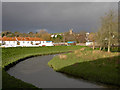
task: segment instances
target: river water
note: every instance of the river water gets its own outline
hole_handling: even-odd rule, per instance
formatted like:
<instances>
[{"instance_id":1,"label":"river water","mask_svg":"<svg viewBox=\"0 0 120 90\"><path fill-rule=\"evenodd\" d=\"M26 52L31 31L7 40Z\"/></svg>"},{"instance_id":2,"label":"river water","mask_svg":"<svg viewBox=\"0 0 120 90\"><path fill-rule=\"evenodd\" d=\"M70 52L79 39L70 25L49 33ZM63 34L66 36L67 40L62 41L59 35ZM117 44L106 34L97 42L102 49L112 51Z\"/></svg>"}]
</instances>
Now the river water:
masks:
<instances>
[{"instance_id":1,"label":"river water","mask_svg":"<svg viewBox=\"0 0 120 90\"><path fill-rule=\"evenodd\" d=\"M99 85L98 84L89 82L85 80L79 79L77 79L73 77L60 73L55 71L51 68L48 66L48 62L56 55L47 55L43 56L39 56L30 58L23 61L17 64L13 67L12 67L7 71L10 75L15 77L16 78L21 79L21 80L32 84L36 86L36 87L43 88L103 88L103 86Z\"/></svg>"}]
</instances>

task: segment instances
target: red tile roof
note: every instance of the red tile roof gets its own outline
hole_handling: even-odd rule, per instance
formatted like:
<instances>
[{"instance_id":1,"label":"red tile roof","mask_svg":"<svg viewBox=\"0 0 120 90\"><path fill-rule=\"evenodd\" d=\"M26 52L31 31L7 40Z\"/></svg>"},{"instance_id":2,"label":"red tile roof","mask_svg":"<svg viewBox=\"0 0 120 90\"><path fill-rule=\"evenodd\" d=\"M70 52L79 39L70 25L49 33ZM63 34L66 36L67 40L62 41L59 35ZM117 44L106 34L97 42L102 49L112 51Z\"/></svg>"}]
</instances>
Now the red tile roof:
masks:
<instances>
[{"instance_id":1,"label":"red tile roof","mask_svg":"<svg viewBox=\"0 0 120 90\"><path fill-rule=\"evenodd\" d=\"M0 40L1 42L2 38L0 35Z\"/></svg>"},{"instance_id":2,"label":"red tile roof","mask_svg":"<svg viewBox=\"0 0 120 90\"><path fill-rule=\"evenodd\" d=\"M3 36L2 41L16 41L16 38L14 37L4 37Z\"/></svg>"},{"instance_id":3,"label":"red tile roof","mask_svg":"<svg viewBox=\"0 0 120 90\"><path fill-rule=\"evenodd\" d=\"M36 38L31 37L33 38L29 37L17 37L17 40L20 41L46 41L40 38L34 37Z\"/></svg>"},{"instance_id":4,"label":"red tile roof","mask_svg":"<svg viewBox=\"0 0 120 90\"><path fill-rule=\"evenodd\" d=\"M1 38L2 40L3 41L46 41L40 38L34 37L36 38L30 37L5 37Z\"/></svg>"}]
</instances>

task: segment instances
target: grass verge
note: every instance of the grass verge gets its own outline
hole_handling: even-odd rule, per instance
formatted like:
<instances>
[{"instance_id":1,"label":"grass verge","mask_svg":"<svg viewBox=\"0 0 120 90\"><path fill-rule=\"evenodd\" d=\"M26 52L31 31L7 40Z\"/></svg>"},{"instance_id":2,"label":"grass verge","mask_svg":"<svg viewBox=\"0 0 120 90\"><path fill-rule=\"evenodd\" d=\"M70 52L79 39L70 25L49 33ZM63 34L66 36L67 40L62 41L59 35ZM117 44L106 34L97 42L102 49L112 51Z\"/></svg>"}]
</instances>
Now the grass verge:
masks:
<instances>
[{"instance_id":1,"label":"grass verge","mask_svg":"<svg viewBox=\"0 0 120 90\"><path fill-rule=\"evenodd\" d=\"M81 48L83 49L76 50L72 53L69 53L56 56L50 61L49 60L48 65L54 69L56 71L62 72L65 73L81 78L92 81L96 82L100 82L106 84L118 86L120 86L120 69L119 62L120 62L119 58L120 58L119 52L113 52L109 53L104 51L94 50L94 51L90 49L89 51L88 48Z\"/></svg>"},{"instance_id":2,"label":"grass verge","mask_svg":"<svg viewBox=\"0 0 120 90\"><path fill-rule=\"evenodd\" d=\"M15 78L14 77L9 75L5 70L5 67L11 64L16 64L14 63L21 59L23 59L27 57L39 55L52 54L64 52L71 51L81 48L83 46L56 46L54 47L22 47L6 48L2 48L2 88L5 89L14 88L16 89L21 88L26 90L28 88L32 88L36 89L38 88L32 85L27 83Z\"/></svg>"}]
</instances>

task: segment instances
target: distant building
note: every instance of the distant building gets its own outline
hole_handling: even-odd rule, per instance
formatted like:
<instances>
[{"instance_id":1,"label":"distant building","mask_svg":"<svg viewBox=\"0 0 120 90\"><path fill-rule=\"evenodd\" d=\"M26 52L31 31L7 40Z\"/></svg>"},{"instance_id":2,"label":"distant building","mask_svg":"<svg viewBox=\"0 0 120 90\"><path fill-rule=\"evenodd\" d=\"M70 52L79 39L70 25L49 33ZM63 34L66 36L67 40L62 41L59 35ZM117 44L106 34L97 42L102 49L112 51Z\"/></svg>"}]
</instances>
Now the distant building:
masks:
<instances>
[{"instance_id":1,"label":"distant building","mask_svg":"<svg viewBox=\"0 0 120 90\"><path fill-rule=\"evenodd\" d=\"M52 39L54 36L55 35L51 35Z\"/></svg>"},{"instance_id":2,"label":"distant building","mask_svg":"<svg viewBox=\"0 0 120 90\"><path fill-rule=\"evenodd\" d=\"M89 41L88 37L90 33L88 31L86 34L86 38L85 38L88 43Z\"/></svg>"},{"instance_id":3,"label":"distant building","mask_svg":"<svg viewBox=\"0 0 120 90\"><path fill-rule=\"evenodd\" d=\"M68 41L67 44L70 45L76 45L76 41Z\"/></svg>"},{"instance_id":4,"label":"distant building","mask_svg":"<svg viewBox=\"0 0 120 90\"><path fill-rule=\"evenodd\" d=\"M93 45L93 42L86 42L86 46L90 46Z\"/></svg>"},{"instance_id":5,"label":"distant building","mask_svg":"<svg viewBox=\"0 0 120 90\"><path fill-rule=\"evenodd\" d=\"M86 38L85 38L87 42L86 41L86 46L90 46L93 45L93 41L92 43L88 38L88 37L90 33L88 31L86 34Z\"/></svg>"},{"instance_id":6,"label":"distant building","mask_svg":"<svg viewBox=\"0 0 120 90\"><path fill-rule=\"evenodd\" d=\"M52 34L51 36L53 39L53 37L57 38L58 35L62 35L60 34Z\"/></svg>"},{"instance_id":7,"label":"distant building","mask_svg":"<svg viewBox=\"0 0 120 90\"><path fill-rule=\"evenodd\" d=\"M69 32L69 34L73 34L73 29L70 29Z\"/></svg>"},{"instance_id":8,"label":"distant building","mask_svg":"<svg viewBox=\"0 0 120 90\"><path fill-rule=\"evenodd\" d=\"M5 37L1 38L2 43L1 41L2 45L2 46L7 47L16 47L21 46L22 47L27 46L25 47L32 46L53 46L52 41L46 41L40 38L34 37L36 38L26 37Z\"/></svg>"}]
</instances>

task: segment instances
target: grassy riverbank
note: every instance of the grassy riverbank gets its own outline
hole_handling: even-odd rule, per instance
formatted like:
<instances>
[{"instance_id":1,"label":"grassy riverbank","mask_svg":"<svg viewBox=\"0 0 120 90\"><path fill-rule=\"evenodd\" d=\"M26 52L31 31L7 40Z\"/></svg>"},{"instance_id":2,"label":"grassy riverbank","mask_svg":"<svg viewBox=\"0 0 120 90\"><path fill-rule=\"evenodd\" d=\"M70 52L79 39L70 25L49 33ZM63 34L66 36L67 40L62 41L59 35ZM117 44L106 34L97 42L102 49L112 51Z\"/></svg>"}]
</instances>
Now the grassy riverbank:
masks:
<instances>
[{"instance_id":1,"label":"grassy riverbank","mask_svg":"<svg viewBox=\"0 0 120 90\"><path fill-rule=\"evenodd\" d=\"M120 86L120 70L119 61L118 61L120 57L118 52L113 52L109 53L104 51L94 50L94 51L90 49L89 51L87 48L81 48L83 49L76 50L72 53L62 54L53 58L52 60L48 62L48 65L54 69L54 70L65 73L78 77L88 80L96 82L99 82L107 84L112 85Z\"/></svg>"},{"instance_id":2,"label":"grassy riverbank","mask_svg":"<svg viewBox=\"0 0 120 90\"><path fill-rule=\"evenodd\" d=\"M82 46L57 46L55 47L18 47L14 48L16 47L12 48L2 48L2 69L3 67L2 74L2 82L3 86L2 84L3 89L10 88L36 88L36 87L30 84L24 82L11 76L4 70L5 66L7 66L21 59L31 56L41 55L50 54L59 53L64 52L71 51L82 48Z\"/></svg>"}]
</instances>

